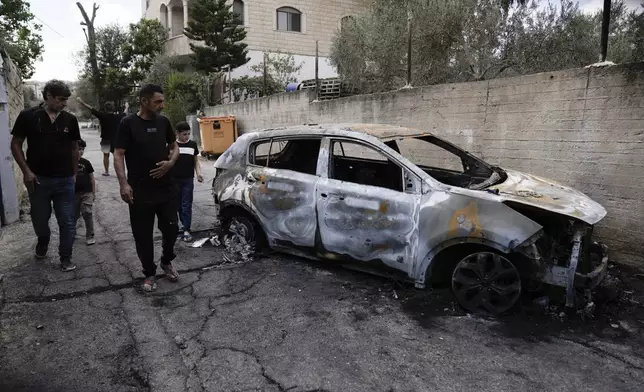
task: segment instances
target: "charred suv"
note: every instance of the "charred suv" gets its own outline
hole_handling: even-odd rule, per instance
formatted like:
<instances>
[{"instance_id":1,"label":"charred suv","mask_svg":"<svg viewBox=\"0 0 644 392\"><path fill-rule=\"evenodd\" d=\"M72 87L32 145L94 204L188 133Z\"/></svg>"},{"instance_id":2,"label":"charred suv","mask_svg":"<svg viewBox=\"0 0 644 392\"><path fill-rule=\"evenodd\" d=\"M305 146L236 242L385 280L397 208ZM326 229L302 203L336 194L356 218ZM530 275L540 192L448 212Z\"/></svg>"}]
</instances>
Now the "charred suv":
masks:
<instances>
[{"instance_id":1,"label":"charred suv","mask_svg":"<svg viewBox=\"0 0 644 392\"><path fill-rule=\"evenodd\" d=\"M440 279L451 280L451 287L459 303L469 311L482 310L496 314L506 311L516 303L522 291L536 289L543 283L565 289L567 305L573 306L581 294L587 296L603 277L607 268L607 248L591 240L592 228L607 214L603 207L578 191L545 179L491 165L450 143L424 131L379 124L338 124L332 125L308 125L268 130L243 134L215 163L216 175L212 185L214 198L224 228L236 236L285 252L310 258L330 260L353 268L401 276L414 282L418 289Z\"/></svg>"}]
</instances>

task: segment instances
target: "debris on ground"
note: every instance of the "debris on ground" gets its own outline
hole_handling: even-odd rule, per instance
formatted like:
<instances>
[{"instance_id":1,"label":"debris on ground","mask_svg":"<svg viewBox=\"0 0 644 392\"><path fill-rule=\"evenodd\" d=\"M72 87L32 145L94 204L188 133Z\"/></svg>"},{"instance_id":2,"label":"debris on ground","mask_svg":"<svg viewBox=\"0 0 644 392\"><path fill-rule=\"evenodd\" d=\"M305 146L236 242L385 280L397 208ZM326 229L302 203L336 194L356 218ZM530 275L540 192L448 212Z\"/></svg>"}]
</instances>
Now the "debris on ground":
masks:
<instances>
[{"instance_id":1,"label":"debris on ground","mask_svg":"<svg viewBox=\"0 0 644 392\"><path fill-rule=\"evenodd\" d=\"M44 326L42 325L38 325L37 324L36 329L40 330L44 328Z\"/></svg>"},{"instance_id":2,"label":"debris on ground","mask_svg":"<svg viewBox=\"0 0 644 392\"><path fill-rule=\"evenodd\" d=\"M176 335L174 338L175 344L181 349L185 349L187 346L184 340L180 335Z\"/></svg>"}]
</instances>

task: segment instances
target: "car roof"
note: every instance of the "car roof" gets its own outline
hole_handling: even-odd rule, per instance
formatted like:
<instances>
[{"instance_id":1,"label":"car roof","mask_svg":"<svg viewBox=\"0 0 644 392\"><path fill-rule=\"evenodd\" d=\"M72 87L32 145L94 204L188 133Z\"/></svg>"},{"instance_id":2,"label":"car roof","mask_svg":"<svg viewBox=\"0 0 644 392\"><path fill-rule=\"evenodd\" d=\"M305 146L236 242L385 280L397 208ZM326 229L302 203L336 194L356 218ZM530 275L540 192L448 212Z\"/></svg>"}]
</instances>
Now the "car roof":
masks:
<instances>
[{"instance_id":1,"label":"car roof","mask_svg":"<svg viewBox=\"0 0 644 392\"><path fill-rule=\"evenodd\" d=\"M261 136L268 137L272 137L294 135L317 135L340 136L350 136L355 137L356 133L369 135L377 138L384 142L408 138L432 135L431 133L417 129L385 124L349 123L339 123L335 124L307 124L295 126L252 130L252 133L261 133Z\"/></svg>"}]
</instances>

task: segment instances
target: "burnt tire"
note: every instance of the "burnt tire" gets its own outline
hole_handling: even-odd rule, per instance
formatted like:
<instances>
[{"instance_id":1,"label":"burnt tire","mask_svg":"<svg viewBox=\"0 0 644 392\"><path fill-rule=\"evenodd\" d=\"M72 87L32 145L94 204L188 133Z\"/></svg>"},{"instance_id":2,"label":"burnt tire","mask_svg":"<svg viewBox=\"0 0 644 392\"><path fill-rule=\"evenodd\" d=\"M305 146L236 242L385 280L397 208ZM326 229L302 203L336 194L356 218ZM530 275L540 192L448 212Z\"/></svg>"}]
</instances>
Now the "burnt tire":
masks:
<instances>
[{"instance_id":1,"label":"burnt tire","mask_svg":"<svg viewBox=\"0 0 644 392\"><path fill-rule=\"evenodd\" d=\"M223 234L228 236L233 242L250 243L254 243L256 248L261 250L265 245L265 238L262 230L258 223L255 220L244 215L235 215L225 219L222 223L222 230Z\"/></svg>"},{"instance_id":2,"label":"burnt tire","mask_svg":"<svg viewBox=\"0 0 644 392\"><path fill-rule=\"evenodd\" d=\"M482 251L469 254L460 260L453 270L451 283L452 291L461 307L471 312L476 313L484 312L489 314L498 315L508 311L516 304L520 297L522 289L521 277L517 268L510 260L503 255L490 251Z\"/></svg>"}]
</instances>

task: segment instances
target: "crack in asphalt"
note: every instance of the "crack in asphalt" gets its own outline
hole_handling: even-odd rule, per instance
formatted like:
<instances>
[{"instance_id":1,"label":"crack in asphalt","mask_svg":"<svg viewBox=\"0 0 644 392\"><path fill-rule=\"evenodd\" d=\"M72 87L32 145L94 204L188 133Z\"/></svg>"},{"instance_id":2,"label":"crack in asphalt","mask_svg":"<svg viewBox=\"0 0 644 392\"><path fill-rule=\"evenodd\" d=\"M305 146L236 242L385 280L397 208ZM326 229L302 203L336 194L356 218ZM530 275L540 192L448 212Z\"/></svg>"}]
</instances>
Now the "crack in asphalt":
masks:
<instances>
[{"instance_id":1,"label":"crack in asphalt","mask_svg":"<svg viewBox=\"0 0 644 392\"><path fill-rule=\"evenodd\" d=\"M264 365L261 361L258 355L249 351L242 349L237 348L230 346L217 346L206 349L212 351L225 351L225 350L238 353L243 354L250 357L260 366L261 374L265 378L269 385L273 385L277 387L280 392L284 392L288 391L297 387L297 386L290 387L286 387L273 377L268 374L266 369Z\"/></svg>"},{"instance_id":2,"label":"crack in asphalt","mask_svg":"<svg viewBox=\"0 0 644 392\"><path fill-rule=\"evenodd\" d=\"M607 356L612 358L620 362L633 369L640 370L644 370L644 367L634 364L626 358L623 358L616 354L607 351L599 347L592 345L589 341L585 341L568 337L558 336L553 337L557 339L580 345L590 350L601 357L602 356Z\"/></svg>"},{"instance_id":3,"label":"crack in asphalt","mask_svg":"<svg viewBox=\"0 0 644 392\"><path fill-rule=\"evenodd\" d=\"M53 294L51 295L26 296L17 300L7 300L3 297L4 303L18 304L25 303L41 303L74 298L82 296L98 294L111 291L118 291L127 288L134 288L138 289L137 284L143 278L133 278L134 281L120 284L110 284L103 286L98 286L83 290L75 291L68 293ZM241 268L246 264L238 264L236 265L225 265L220 268L214 268L207 271L202 271L204 267L196 267L188 269L178 270L179 274L184 274L198 271L207 272ZM169 292L145 294L150 297L159 297L173 294L188 287L200 280L198 280ZM238 292L228 293L212 298L229 297L248 290L243 289ZM163 278L166 274L158 274L156 279ZM41 292L42 293L48 285L58 282L53 282L46 285ZM253 285L260 282L263 278L253 283ZM108 282L110 280L104 279Z\"/></svg>"},{"instance_id":4,"label":"crack in asphalt","mask_svg":"<svg viewBox=\"0 0 644 392\"><path fill-rule=\"evenodd\" d=\"M123 307L125 300L123 292L117 292L121 300L118 306L121 311L121 316L125 323L127 327L134 349L136 356L140 361L143 358L137 341L135 337L133 327L129 320ZM133 371L132 376L139 386L145 390L150 391L149 378L149 374L147 371L143 376L137 371ZM143 368L142 364L140 368Z\"/></svg>"}]
</instances>

